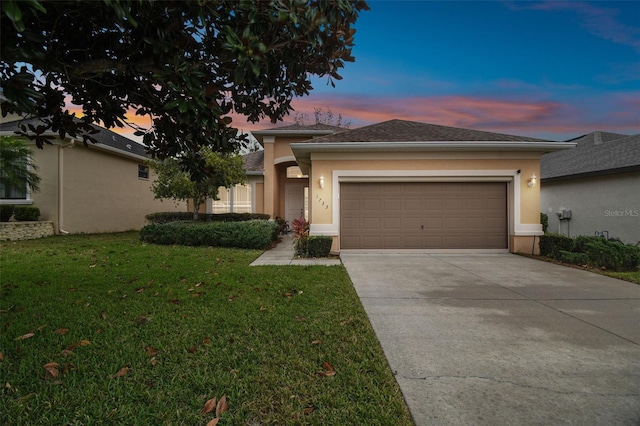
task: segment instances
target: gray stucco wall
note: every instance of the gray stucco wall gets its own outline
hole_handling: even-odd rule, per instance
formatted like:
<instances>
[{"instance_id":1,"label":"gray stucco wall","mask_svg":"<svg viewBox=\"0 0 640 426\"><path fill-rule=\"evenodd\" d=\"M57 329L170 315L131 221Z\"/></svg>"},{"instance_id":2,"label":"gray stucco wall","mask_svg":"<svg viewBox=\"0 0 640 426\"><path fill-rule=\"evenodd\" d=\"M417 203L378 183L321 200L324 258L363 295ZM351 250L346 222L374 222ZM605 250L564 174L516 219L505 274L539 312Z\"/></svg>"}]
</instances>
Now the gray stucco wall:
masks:
<instances>
[{"instance_id":1,"label":"gray stucco wall","mask_svg":"<svg viewBox=\"0 0 640 426\"><path fill-rule=\"evenodd\" d=\"M541 211L549 215L549 225L548 232L558 233L572 237L580 235L592 235L596 232L608 231L609 237L616 237L628 243L637 243L640 239L640 172L634 172L612 175L541 183ZM555 213L563 209L570 209L573 217L568 221L560 221Z\"/></svg>"}]
</instances>

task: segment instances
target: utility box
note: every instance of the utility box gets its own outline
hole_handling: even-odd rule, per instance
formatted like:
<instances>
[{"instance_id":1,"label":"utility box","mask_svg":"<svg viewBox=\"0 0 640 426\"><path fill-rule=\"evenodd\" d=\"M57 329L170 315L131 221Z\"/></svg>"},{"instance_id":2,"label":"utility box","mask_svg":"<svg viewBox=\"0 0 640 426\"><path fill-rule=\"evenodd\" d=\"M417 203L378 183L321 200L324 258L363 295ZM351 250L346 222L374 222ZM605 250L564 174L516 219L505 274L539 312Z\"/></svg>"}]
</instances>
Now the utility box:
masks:
<instances>
[{"instance_id":1,"label":"utility box","mask_svg":"<svg viewBox=\"0 0 640 426\"><path fill-rule=\"evenodd\" d=\"M557 213L558 216L560 220L570 220L572 215L572 211L571 210L563 209L558 212Z\"/></svg>"}]
</instances>

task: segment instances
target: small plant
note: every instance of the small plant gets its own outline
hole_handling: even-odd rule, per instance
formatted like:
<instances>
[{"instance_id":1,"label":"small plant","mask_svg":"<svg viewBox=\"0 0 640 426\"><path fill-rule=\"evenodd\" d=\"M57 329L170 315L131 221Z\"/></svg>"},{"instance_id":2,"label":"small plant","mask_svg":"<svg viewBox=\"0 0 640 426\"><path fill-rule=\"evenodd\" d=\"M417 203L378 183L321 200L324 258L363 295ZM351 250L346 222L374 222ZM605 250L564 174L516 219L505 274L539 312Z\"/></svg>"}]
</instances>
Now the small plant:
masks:
<instances>
[{"instance_id":1,"label":"small plant","mask_svg":"<svg viewBox=\"0 0 640 426\"><path fill-rule=\"evenodd\" d=\"M16 221L37 221L41 215L40 211L38 207L30 206L16 206L14 209L14 217Z\"/></svg>"},{"instance_id":2,"label":"small plant","mask_svg":"<svg viewBox=\"0 0 640 426\"><path fill-rule=\"evenodd\" d=\"M540 213L540 222L542 226L542 230L545 234L547 231L549 222L548 215L544 213Z\"/></svg>"},{"instance_id":3,"label":"small plant","mask_svg":"<svg viewBox=\"0 0 640 426\"><path fill-rule=\"evenodd\" d=\"M293 241L294 247L298 256L305 257L307 256L308 246L307 248L309 230L310 224L304 217L300 217L292 221L291 226L291 230L293 233Z\"/></svg>"},{"instance_id":4,"label":"small plant","mask_svg":"<svg viewBox=\"0 0 640 426\"><path fill-rule=\"evenodd\" d=\"M13 215L14 213L14 205L0 205L0 222L8 222Z\"/></svg>"},{"instance_id":5,"label":"small plant","mask_svg":"<svg viewBox=\"0 0 640 426\"><path fill-rule=\"evenodd\" d=\"M280 234L287 234L289 231L289 226L287 221L283 218L279 216L275 217L275 222L279 225L280 229Z\"/></svg>"}]
</instances>

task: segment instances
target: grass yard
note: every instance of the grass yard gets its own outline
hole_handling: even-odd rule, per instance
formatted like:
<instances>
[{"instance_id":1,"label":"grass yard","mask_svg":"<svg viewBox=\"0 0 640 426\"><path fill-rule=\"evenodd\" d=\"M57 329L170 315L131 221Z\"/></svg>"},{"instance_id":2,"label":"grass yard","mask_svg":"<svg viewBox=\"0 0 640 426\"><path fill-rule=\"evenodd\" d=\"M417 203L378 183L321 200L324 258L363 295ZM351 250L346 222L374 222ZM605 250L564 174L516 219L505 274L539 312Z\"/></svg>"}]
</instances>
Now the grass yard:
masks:
<instances>
[{"instance_id":1,"label":"grass yard","mask_svg":"<svg viewBox=\"0 0 640 426\"><path fill-rule=\"evenodd\" d=\"M2 385L0 424L12 425L101 424L198 425L215 424L216 404L210 399L225 397L229 409L219 415L219 425L313 424L322 425L408 425L413 424L390 369L344 268L319 266L299 267L288 266L248 267L260 251L146 245L140 242L137 233L66 236L31 241L2 243L0 250L0 370Z\"/></svg>"}]
</instances>

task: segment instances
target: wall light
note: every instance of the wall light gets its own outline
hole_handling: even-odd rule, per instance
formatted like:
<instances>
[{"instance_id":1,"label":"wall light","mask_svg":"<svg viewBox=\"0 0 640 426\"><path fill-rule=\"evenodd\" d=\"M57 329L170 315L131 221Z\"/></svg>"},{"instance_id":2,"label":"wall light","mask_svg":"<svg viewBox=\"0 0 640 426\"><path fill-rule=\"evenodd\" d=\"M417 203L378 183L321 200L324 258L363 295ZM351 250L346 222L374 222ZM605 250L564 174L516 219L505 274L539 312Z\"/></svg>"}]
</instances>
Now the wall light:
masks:
<instances>
[{"instance_id":1,"label":"wall light","mask_svg":"<svg viewBox=\"0 0 640 426\"><path fill-rule=\"evenodd\" d=\"M321 189L324 188L325 179L323 175L321 175L318 180L319 186Z\"/></svg>"},{"instance_id":2,"label":"wall light","mask_svg":"<svg viewBox=\"0 0 640 426\"><path fill-rule=\"evenodd\" d=\"M535 174L532 174L528 181L528 187L532 188L535 187L535 186L537 182L537 178Z\"/></svg>"}]
</instances>

